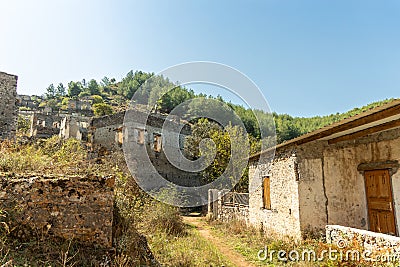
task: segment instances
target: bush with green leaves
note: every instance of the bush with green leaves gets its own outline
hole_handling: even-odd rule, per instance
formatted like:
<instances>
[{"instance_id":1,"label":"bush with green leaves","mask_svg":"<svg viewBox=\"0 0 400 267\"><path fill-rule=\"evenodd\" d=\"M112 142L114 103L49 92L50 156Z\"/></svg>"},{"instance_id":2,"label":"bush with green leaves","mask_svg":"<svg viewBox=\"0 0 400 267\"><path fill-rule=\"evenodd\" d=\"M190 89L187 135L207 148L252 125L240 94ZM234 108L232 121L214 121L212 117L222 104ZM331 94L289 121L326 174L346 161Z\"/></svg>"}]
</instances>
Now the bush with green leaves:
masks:
<instances>
[{"instance_id":1,"label":"bush with green leaves","mask_svg":"<svg viewBox=\"0 0 400 267\"><path fill-rule=\"evenodd\" d=\"M113 114L113 110L111 106L107 104L103 103L97 103L92 106L93 111L96 116L102 116L109 115Z\"/></svg>"}]
</instances>

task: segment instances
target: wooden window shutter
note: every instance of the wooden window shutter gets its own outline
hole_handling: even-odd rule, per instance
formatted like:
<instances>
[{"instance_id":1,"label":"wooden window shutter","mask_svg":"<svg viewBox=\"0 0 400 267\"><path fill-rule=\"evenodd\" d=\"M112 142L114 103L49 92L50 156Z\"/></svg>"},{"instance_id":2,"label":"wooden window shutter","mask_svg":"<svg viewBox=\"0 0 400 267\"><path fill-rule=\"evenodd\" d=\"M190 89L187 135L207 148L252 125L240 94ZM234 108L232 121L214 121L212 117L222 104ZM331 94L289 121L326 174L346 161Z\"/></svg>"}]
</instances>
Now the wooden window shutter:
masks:
<instances>
[{"instance_id":1,"label":"wooden window shutter","mask_svg":"<svg viewBox=\"0 0 400 267\"><path fill-rule=\"evenodd\" d=\"M270 176L269 178L268 176L263 178L263 208L266 209L271 209L271 205L270 190Z\"/></svg>"}]
</instances>

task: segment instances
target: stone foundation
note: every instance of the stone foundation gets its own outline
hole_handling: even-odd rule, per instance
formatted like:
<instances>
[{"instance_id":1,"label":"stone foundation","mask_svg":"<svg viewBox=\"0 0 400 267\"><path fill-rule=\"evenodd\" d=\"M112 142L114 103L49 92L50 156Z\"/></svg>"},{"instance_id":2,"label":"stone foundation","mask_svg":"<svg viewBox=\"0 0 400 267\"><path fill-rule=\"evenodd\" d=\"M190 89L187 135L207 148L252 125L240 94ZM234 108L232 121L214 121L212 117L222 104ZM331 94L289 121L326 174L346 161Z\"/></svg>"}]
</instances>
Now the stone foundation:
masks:
<instances>
[{"instance_id":1,"label":"stone foundation","mask_svg":"<svg viewBox=\"0 0 400 267\"><path fill-rule=\"evenodd\" d=\"M79 177L70 176L64 177L33 175L23 175L19 176L0 172L0 209L7 212L6 222L16 229L10 233L21 239L45 235L66 239L73 239L80 242L106 248L112 247L113 200L114 194L114 178L109 178L93 176Z\"/></svg>"}]
</instances>

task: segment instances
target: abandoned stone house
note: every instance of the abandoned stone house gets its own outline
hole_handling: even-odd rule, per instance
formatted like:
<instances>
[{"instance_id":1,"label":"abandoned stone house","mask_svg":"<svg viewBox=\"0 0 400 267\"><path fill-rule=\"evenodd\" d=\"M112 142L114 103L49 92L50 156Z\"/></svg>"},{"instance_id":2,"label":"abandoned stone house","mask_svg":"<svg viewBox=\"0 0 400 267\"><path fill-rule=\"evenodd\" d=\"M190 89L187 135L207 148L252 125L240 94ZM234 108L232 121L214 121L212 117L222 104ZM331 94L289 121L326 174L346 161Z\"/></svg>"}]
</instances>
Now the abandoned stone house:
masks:
<instances>
[{"instance_id":1,"label":"abandoned stone house","mask_svg":"<svg viewBox=\"0 0 400 267\"><path fill-rule=\"evenodd\" d=\"M21 95L19 93L16 98L17 100L17 106L20 107L24 108L26 110L37 110L39 107L39 101L37 100L41 100L41 97L39 96Z\"/></svg>"},{"instance_id":2,"label":"abandoned stone house","mask_svg":"<svg viewBox=\"0 0 400 267\"><path fill-rule=\"evenodd\" d=\"M89 131L93 151L98 151L99 154L109 151L119 150L124 148L127 160L138 162L141 164L149 159L152 165L161 176L172 183L183 186L198 186L202 184L201 176L197 173L183 171L180 167L170 162L180 162L184 160L183 152L185 137L191 133L191 129L189 124L183 123L176 118L168 123L174 127L166 129L163 123L167 120L167 116L153 113L147 114L138 110L128 110L128 111L91 119ZM153 175L149 172L143 172L135 178L148 179ZM139 153L127 154L127 150L132 151L145 151L144 154ZM165 152L166 150L173 151L168 158ZM124 121L125 115L130 119ZM178 142L173 141L177 136ZM145 158L140 158L143 154ZM130 159L130 155L134 157Z\"/></svg>"},{"instance_id":3,"label":"abandoned stone house","mask_svg":"<svg viewBox=\"0 0 400 267\"><path fill-rule=\"evenodd\" d=\"M90 123L90 117L57 113L45 113L33 112L28 115L24 115L30 117L30 132L28 136L38 138L49 138L53 136L59 136L64 139L74 138L78 140L88 141L88 127Z\"/></svg>"},{"instance_id":4,"label":"abandoned stone house","mask_svg":"<svg viewBox=\"0 0 400 267\"><path fill-rule=\"evenodd\" d=\"M258 163L261 153L250 158L249 183L250 192L249 199L249 222L254 225L283 236L289 236L298 239L311 231L315 233L324 232L326 225L338 225L398 236L400 229L400 173L398 172L400 157L400 101L396 100L392 102L317 130L276 146L275 157L272 161L265 160Z\"/></svg>"},{"instance_id":5,"label":"abandoned stone house","mask_svg":"<svg viewBox=\"0 0 400 267\"><path fill-rule=\"evenodd\" d=\"M16 104L17 88L17 82L18 76L9 74L2 72L0 72L0 139L5 139L12 138L15 136L17 125L17 116L18 112Z\"/></svg>"},{"instance_id":6,"label":"abandoned stone house","mask_svg":"<svg viewBox=\"0 0 400 267\"><path fill-rule=\"evenodd\" d=\"M63 117L60 123L60 127L59 136L63 139L75 138L75 139L79 140L88 141L88 126L89 128L91 118L87 117L79 116L72 116L68 115L64 117Z\"/></svg>"}]
</instances>

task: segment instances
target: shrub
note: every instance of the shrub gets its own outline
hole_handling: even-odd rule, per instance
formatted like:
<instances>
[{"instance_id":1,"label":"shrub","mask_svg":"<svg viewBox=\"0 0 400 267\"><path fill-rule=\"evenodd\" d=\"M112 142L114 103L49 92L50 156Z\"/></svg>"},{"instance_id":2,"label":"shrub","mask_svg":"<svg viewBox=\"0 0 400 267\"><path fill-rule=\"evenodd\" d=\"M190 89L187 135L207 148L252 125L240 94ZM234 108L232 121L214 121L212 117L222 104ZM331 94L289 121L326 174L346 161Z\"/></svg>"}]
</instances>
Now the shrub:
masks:
<instances>
[{"instance_id":1,"label":"shrub","mask_svg":"<svg viewBox=\"0 0 400 267\"><path fill-rule=\"evenodd\" d=\"M102 116L109 115L113 113L113 110L111 106L107 104L103 103L97 103L92 106L94 114L97 116Z\"/></svg>"},{"instance_id":2,"label":"shrub","mask_svg":"<svg viewBox=\"0 0 400 267\"><path fill-rule=\"evenodd\" d=\"M98 95L95 95L91 96L93 102L91 103L96 104L104 103L104 101L102 97Z\"/></svg>"},{"instance_id":3,"label":"shrub","mask_svg":"<svg viewBox=\"0 0 400 267\"><path fill-rule=\"evenodd\" d=\"M169 235L176 236L181 236L185 235L185 224L184 224L181 216L180 216L178 208L157 201L153 201L153 203L149 206L147 210L147 214L145 219L149 229L160 229Z\"/></svg>"}]
</instances>

